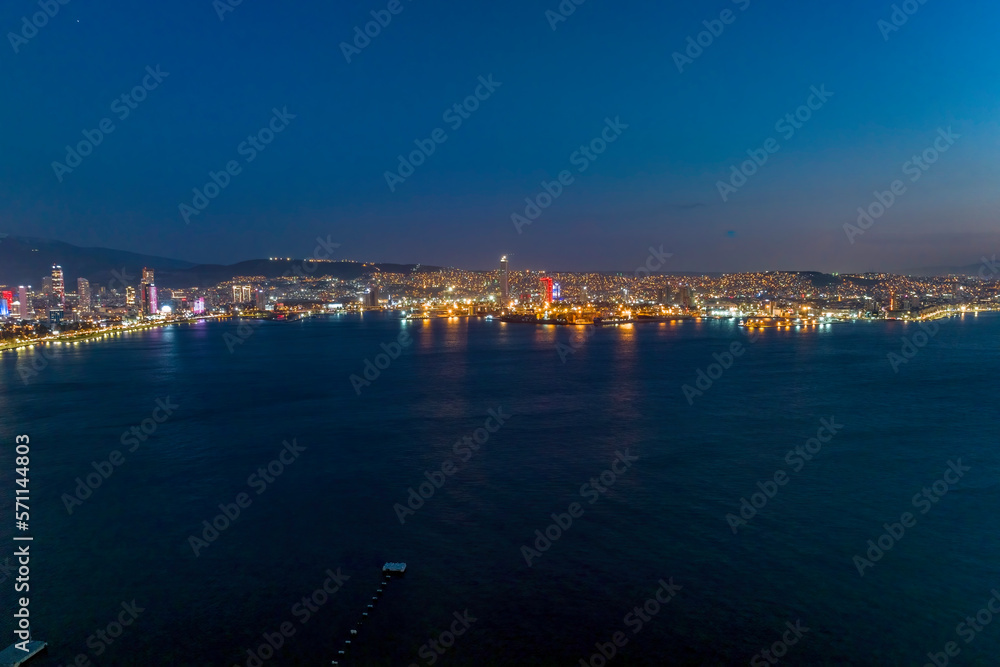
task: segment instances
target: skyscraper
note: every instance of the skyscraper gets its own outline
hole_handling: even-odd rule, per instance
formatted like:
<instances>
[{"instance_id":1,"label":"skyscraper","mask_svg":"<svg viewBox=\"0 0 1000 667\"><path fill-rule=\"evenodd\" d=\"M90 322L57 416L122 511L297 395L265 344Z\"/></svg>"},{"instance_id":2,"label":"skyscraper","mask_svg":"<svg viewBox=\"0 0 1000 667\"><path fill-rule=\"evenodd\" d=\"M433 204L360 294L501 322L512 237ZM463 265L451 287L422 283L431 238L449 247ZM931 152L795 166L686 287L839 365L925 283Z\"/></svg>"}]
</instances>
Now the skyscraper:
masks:
<instances>
[{"instance_id":1,"label":"skyscraper","mask_svg":"<svg viewBox=\"0 0 1000 667\"><path fill-rule=\"evenodd\" d=\"M154 270L144 266L142 274L142 282L148 284L155 284L154 274Z\"/></svg>"},{"instance_id":2,"label":"skyscraper","mask_svg":"<svg viewBox=\"0 0 1000 667\"><path fill-rule=\"evenodd\" d=\"M91 293L89 281L84 278L78 278L77 283L78 307L80 313L89 313L91 309Z\"/></svg>"},{"instance_id":3,"label":"skyscraper","mask_svg":"<svg viewBox=\"0 0 1000 667\"><path fill-rule=\"evenodd\" d=\"M544 303L551 304L553 300L553 294L554 288L553 279L550 277L542 277L540 280L541 292Z\"/></svg>"},{"instance_id":4,"label":"skyscraper","mask_svg":"<svg viewBox=\"0 0 1000 667\"><path fill-rule=\"evenodd\" d=\"M14 314L13 303L13 291L4 291L0 292L0 300L4 301L4 305L6 308L6 312L9 316Z\"/></svg>"},{"instance_id":5,"label":"skyscraper","mask_svg":"<svg viewBox=\"0 0 1000 667\"><path fill-rule=\"evenodd\" d=\"M52 293L58 300L58 301L61 310L65 305L65 288L63 271L60 265L53 265L51 274L52 286Z\"/></svg>"},{"instance_id":6,"label":"skyscraper","mask_svg":"<svg viewBox=\"0 0 1000 667\"><path fill-rule=\"evenodd\" d=\"M155 285L150 283L144 283L141 285L142 291L141 297L142 305L142 313L145 315L153 315L158 312L157 289Z\"/></svg>"},{"instance_id":7,"label":"skyscraper","mask_svg":"<svg viewBox=\"0 0 1000 667\"><path fill-rule=\"evenodd\" d=\"M368 292L365 297L365 304L367 307L376 308L379 306L380 291L378 285L374 285L370 287Z\"/></svg>"},{"instance_id":8,"label":"skyscraper","mask_svg":"<svg viewBox=\"0 0 1000 667\"><path fill-rule=\"evenodd\" d=\"M136 291L134 287L130 286L126 286L126 305L130 307L135 305L136 301Z\"/></svg>"},{"instance_id":9,"label":"skyscraper","mask_svg":"<svg viewBox=\"0 0 1000 667\"><path fill-rule=\"evenodd\" d=\"M509 265L507 256L505 255L501 257L500 264L501 274L500 278L501 286L501 307L506 308L509 304L510 299L509 288Z\"/></svg>"},{"instance_id":10,"label":"skyscraper","mask_svg":"<svg viewBox=\"0 0 1000 667\"><path fill-rule=\"evenodd\" d=\"M28 301L27 288L24 286L19 286L18 291L19 311L17 316L21 319L27 319L28 315Z\"/></svg>"},{"instance_id":11,"label":"skyscraper","mask_svg":"<svg viewBox=\"0 0 1000 667\"><path fill-rule=\"evenodd\" d=\"M232 289L233 293L233 303L250 303L254 301L253 290L252 286L248 285L233 285Z\"/></svg>"}]
</instances>

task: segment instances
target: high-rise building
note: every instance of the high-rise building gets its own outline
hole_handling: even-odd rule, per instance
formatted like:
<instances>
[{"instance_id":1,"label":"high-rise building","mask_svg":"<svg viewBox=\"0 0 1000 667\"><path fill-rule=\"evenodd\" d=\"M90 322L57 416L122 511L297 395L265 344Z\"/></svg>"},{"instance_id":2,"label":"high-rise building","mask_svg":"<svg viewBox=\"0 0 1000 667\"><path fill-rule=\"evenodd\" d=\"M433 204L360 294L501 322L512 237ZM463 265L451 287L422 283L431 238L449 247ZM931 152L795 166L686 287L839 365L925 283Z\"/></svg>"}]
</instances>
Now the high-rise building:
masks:
<instances>
[{"instance_id":1,"label":"high-rise building","mask_svg":"<svg viewBox=\"0 0 1000 667\"><path fill-rule=\"evenodd\" d=\"M691 309L693 305L693 293L691 287L685 285L679 287L680 301L684 309Z\"/></svg>"},{"instance_id":2,"label":"high-rise building","mask_svg":"<svg viewBox=\"0 0 1000 667\"><path fill-rule=\"evenodd\" d=\"M266 292L262 289L257 289L254 294L255 299L255 304L258 311L262 311L266 310L267 296Z\"/></svg>"},{"instance_id":3,"label":"high-rise building","mask_svg":"<svg viewBox=\"0 0 1000 667\"><path fill-rule=\"evenodd\" d=\"M78 278L77 283L78 307L80 313L85 314L90 312L91 308L91 293L89 281L84 278Z\"/></svg>"},{"instance_id":4,"label":"high-rise building","mask_svg":"<svg viewBox=\"0 0 1000 667\"><path fill-rule=\"evenodd\" d=\"M510 299L509 288L509 264L507 256L505 255L501 257L500 264L500 268L501 274L500 278L501 288L501 307L506 308L509 304Z\"/></svg>"},{"instance_id":5,"label":"high-rise building","mask_svg":"<svg viewBox=\"0 0 1000 667\"><path fill-rule=\"evenodd\" d=\"M63 270L61 266L57 265L53 265L51 274L52 286L52 294L58 299L58 303L61 308L65 306L65 287Z\"/></svg>"},{"instance_id":6,"label":"high-rise building","mask_svg":"<svg viewBox=\"0 0 1000 667\"><path fill-rule=\"evenodd\" d=\"M17 316L21 319L28 319L29 308L27 287L23 286L19 286L18 291L19 311Z\"/></svg>"},{"instance_id":7,"label":"high-rise building","mask_svg":"<svg viewBox=\"0 0 1000 667\"><path fill-rule=\"evenodd\" d=\"M152 315L158 313L158 305L157 303L154 270L144 266L142 273L142 281L139 287L139 297L141 304L141 312L145 315Z\"/></svg>"},{"instance_id":8,"label":"high-rise building","mask_svg":"<svg viewBox=\"0 0 1000 667\"><path fill-rule=\"evenodd\" d=\"M134 287L130 286L126 286L126 305L130 307L135 306L136 300L136 291Z\"/></svg>"},{"instance_id":9,"label":"high-rise building","mask_svg":"<svg viewBox=\"0 0 1000 667\"><path fill-rule=\"evenodd\" d=\"M365 296L365 305L368 307L375 308L379 307L379 303L380 291L378 285L374 285L369 288L368 292Z\"/></svg>"},{"instance_id":10,"label":"high-rise building","mask_svg":"<svg viewBox=\"0 0 1000 667\"><path fill-rule=\"evenodd\" d=\"M557 301L561 299L561 287L560 283L556 282L553 285L553 300Z\"/></svg>"},{"instance_id":11,"label":"high-rise building","mask_svg":"<svg viewBox=\"0 0 1000 667\"><path fill-rule=\"evenodd\" d=\"M553 294L554 288L553 279L550 277L542 277L540 280L541 291L543 302L547 304L551 304L553 300Z\"/></svg>"},{"instance_id":12,"label":"high-rise building","mask_svg":"<svg viewBox=\"0 0 1000 667\"><path fill-rule=\"evenodd\" d=\"M249 285L233 285L232 289L233 293L233 303L250 303L254 301L253 288Z\"/></svg>"},{"instance_id":13,"label":"high-rise building","mask_svg":"<svg viewBox=\"0 0 1000 667\"><path fill-rule=\"evenodd\" d=\"M142 313L147 316L158 313L157 289L155 284L143 283L141 299L142 303Z\"/></svg>"},{"instance_id":14,"label":"high-rise building","mask_svg":"<svg viewBox=\"0 0 1000 667\"><path fill-rule=\"evenodd\" d=\"M15 313L13 306L14 301L13 296L13 291L4 291L0 292L0 300L2 300L6 309L6 316L14 315Z\"/></svg>"}]
</instances>

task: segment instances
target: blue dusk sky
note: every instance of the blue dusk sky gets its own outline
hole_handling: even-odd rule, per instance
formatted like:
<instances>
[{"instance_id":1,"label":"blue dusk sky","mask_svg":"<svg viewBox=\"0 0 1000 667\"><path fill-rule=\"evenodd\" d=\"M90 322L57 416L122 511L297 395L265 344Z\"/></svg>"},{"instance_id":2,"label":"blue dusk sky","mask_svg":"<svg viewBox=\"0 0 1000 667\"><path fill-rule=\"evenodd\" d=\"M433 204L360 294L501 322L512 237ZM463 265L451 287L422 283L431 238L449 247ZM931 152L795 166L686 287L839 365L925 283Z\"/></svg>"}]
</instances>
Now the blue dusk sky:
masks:
<instances>
[{"instance_id":1,"label":"blue dusk sky","mask_svg":"<svg viewBox=\"0 0 1000 667\"><path fill-rule=\"evenodd\" d=\"M666 270L811 269L829 271L893 270L973 264L999 251L1000 5L984 0L892 3L720 0L685 3L533 0L449 3L427 0L290 2L183 0L162 3L8 0L0 10L0 81L6 94L0 143L0 231L217 264L270 256L310 256L319 237L341 243L342 258L487 268L508 252L513 267L558 270L630 270L644 262L652 247L674 254ZM856 228L860 206L882 215Z\"/></svg>"}]
</instances>

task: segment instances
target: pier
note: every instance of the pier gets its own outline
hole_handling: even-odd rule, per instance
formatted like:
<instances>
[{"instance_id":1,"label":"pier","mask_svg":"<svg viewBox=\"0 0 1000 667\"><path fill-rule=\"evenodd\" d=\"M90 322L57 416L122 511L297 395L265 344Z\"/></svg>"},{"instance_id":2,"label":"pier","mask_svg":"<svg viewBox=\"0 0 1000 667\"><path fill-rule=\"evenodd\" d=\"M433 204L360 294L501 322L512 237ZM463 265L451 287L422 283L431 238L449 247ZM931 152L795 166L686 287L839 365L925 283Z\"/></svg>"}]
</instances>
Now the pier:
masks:
<instances>
[{"instance_id":1,"label":"pier","mask_svg":"<svg viewBox=\"0 0 1000 667\"><path fill-rule=\"evenodd\" d=\"M398 562L386 562L382 568L382 577L380 583L360 619L350 631L350 637L344 641L342 649L338 651L338 657L329 663L336 666L347 665L345 661L352 645L352 641L357 637L363 626L364 621L374 612L375 606L384 593L386 587L394 577L402 576L405 572L407 567L406 563Z\"/></svg>"},{"instance_id":2,"label":"pier","mask_svg":"<svg viewBox=\"0 0 1000 667\"><path fill-rule=\"evenodd\" d=\"M41 641L29 641L27 643L27 651L18 648L16 644L8 647L0 653L0 667L17 667L23 664L46 648L47 644Z\"/></svg>"}]
</instances>

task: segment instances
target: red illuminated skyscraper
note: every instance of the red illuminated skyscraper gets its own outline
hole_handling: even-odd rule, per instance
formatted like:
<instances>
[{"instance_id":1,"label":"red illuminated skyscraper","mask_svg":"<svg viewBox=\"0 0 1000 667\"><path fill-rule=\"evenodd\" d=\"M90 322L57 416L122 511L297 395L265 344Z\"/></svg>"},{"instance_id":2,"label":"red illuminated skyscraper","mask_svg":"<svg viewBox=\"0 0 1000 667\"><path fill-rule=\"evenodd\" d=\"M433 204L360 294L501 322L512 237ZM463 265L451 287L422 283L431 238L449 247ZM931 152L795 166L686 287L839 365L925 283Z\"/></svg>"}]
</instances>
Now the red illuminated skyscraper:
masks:
<instances>
[{"instance_id":1,"label":"red illuminated skyscraper","mask_svg":"<svg viewBox=\"0 0 1000 667\"><path fill-rule=\"evenodd\" d=\"M540 280L543 299L546 304L551 304L553 300L553 279L550 277L542 277Z\"/></svg>"},{"instance_id":2,"label":"red illuminated skyscraper","mask_svg":"<svg viewBox=\"0 0 1000 667\"><path fill-rule=\"evenodd\" d=\"M13 291L4 291L0 293L0 299L6 302L7 309L7 313L14 314L13 305Z\"/></svg>"}]
</instances>

